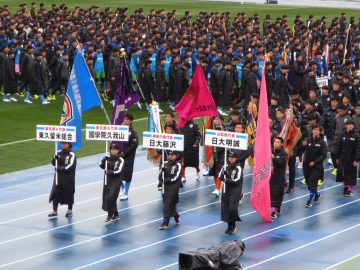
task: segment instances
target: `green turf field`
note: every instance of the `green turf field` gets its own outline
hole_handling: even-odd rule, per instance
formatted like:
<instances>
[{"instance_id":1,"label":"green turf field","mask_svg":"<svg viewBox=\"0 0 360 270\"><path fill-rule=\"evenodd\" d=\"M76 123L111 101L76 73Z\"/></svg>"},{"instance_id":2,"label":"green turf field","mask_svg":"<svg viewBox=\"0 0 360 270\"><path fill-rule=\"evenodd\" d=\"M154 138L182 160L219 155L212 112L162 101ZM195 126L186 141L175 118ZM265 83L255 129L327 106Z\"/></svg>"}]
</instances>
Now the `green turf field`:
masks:
<instances>
[{"instance_id":1,"label":"green turf field","mask_svg":"<svg viewBox=\"0 0 360 270\"><path fill-rule=\"evenodd\" d=\"M32 167L49 163L54 150L54 145L51 143L37 142L33 140L11 144L6 144L12 142L31 139L35 137L35 124L58 124L60 120L61 109L63 102L63 98L58 98L56 101L46 106L41 105L39 101L35 101L34 104L23 104L21 100L17 105L13 103L9 104L0 103L0 174ZM119 7L128 7L131 14L134 9L142 7L147 13L151 8L158 9L164 8L167 12L176 9L179 15L183 14L185 10L190 10L193 15L201 11L229 11L233 14L243 11L250 15L257 13L262 17L266 14L270 14L274 18L286 14L289 18L291 23L297 14L302 15L305 20L308 15L312 14L317 17L325 15L330 19L337 16L344 10L337 8L312 8L276 5L248 4L242 5L238 3L183 1L174 0L170 1L153 0L153 1L136 0L128 1L106 1L94 0L90 1L78 0L64 1L58 2L51 0L40 1L46 4L47 9L53 3L59 4L64 2L71 8L78 6L87 8L92 5L96 5L102 8L109 6L114 8ZM97 153L104 151L104 143L88 142L84 140L83 149L76 154L79 156L84 156ZM96 108L84 114L83 119L83 124L88 123L105 123L106 119L100 108ZM11 11L15 11L19 3L27 3L29 8L32 1L27 0L25 1L3 0L0 5L8 5ZM145 110L140 111L135 107L130 109L130 112L134 113L136 119L146 118L147 114ZM146 126L146 119L135 121L135 127L138 131L141 138L142 132ZM348 17L352 16L359 17L358 10L346 9ZM106 108L111 117L111 107L107 103Z\"/></svg>"}]
</instances>

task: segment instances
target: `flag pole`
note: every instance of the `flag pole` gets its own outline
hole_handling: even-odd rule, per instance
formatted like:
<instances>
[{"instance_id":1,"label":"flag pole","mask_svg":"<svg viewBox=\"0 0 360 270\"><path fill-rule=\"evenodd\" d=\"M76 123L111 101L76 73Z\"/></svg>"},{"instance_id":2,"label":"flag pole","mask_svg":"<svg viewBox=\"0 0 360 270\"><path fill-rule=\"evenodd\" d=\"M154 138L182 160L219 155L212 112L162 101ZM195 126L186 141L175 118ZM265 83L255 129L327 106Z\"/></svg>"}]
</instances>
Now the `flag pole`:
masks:
<instances>
[{"instance_id":1,"label":"flag pole","mask_svg":"<svg viewBox=\"0 0 360 270\"><path fill-rule=\"evenodd\" d=\"M162 173L161 171L162 175L162 181L163 179L162 184L162 194L164 194L164 186L165 188L164 181L164 152L165 152L163 148L162 151L162 167L161 165Z\"/></svg>"},{"instance_id":2,"label":"flag pole","mask_svg":"<svg viewBox=\"0 0 360 270\"><path fill-rule=\"evenodd\" d=\"M224 167L225 179L227 176L226 177L227 157L227 149L225 146L224 150L225 148L224 159ZM227 183L223 182L223 194L227 193L226 192L226 184ZM225 180L226 182L226 179Z\"/></svg>"},{"instance_id":3,"label":"flag pole","mask_svg":"<svg viewBox=\"0 0 360 270\"><path fill-rule=\"evenodd\" d=\"M107 183L107 176L108 162L106 158L107 158L108 143L109 142L105 141L106 148L105 153L105 175L104 184L106 187Z\"/></svg>"},{"instance_id":4,"label":"flag pole","mask_svg":"<svg viewBox=\"0 0 360 270\"><path fill-rule=\"evenodd\" d=\"M57 187L58 183L58 173L57 171L58 167L57 152L57 142L55 142L55 184Z\"/></svg>"},{"instance_id":5,"label":"flag pole","mask_svg":"<svg viewBox=\"0 0 360 270\"><path fill-rule=\"evenodd\" d=\"M349 34L351 25L350 23L347 31L346 40L346 41L344 49L343 64L344 66L346 59L346 55L348 52L347 48L348 44Z\"/></svg>"}]
</instances>

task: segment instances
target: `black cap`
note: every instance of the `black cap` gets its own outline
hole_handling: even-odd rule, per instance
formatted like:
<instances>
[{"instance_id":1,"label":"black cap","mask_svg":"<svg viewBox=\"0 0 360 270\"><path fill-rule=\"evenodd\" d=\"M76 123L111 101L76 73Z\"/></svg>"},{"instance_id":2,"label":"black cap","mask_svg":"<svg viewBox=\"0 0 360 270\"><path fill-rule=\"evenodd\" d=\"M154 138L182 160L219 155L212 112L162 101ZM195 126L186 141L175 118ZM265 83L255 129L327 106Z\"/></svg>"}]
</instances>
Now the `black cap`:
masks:
<instances>
[{"instance_id":1,"label":"black cap","mask_svg":"<svg viewBox=\"0 0 360 270\"><path fill-rule=\"evenodd\" d=\"M168 153L168 155L173 155L171 154L178 156L179 156L180 152L178 151L173 150L169 150Z\"/></svg>"},{"instance_id":2,"label":"black cap","mask_svg":"<svg viewBox=\"0 0 360 270\"><path fill-rule=\"evenodd\" d=\"M228 157L232 157L239 158L239 152L236 150L229 150L228 153Z\"/></svg>"},{"instance_id":3,"label":"black cap","mask_svg":"<svg viewBox=\"0 0 360 270\"><path fill-rule=\"evenodd\" d=\"M119 151L120 147L116 142L115 144L114 142L110 144L110 149L118 149Z\"/></svg>"}]
</instances>

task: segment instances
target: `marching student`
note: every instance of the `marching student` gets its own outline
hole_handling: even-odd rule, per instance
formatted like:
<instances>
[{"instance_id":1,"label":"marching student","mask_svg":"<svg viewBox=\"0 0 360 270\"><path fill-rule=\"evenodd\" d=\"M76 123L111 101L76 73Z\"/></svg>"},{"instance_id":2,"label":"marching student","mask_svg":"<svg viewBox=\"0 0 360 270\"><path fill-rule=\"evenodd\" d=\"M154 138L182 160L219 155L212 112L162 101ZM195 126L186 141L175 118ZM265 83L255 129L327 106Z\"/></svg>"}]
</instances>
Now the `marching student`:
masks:
<instances>
[{"instance_id":1,"label":"marching student","mask_svg":"<svg viewBox=\"0 0 360 270\"><path fill-rule=\"evenodd\" d=\"M129 126L129 139L124 145L124 149L120 156L124 159L125 165L122 176L123 181L122 182L122 193L119 200L128 200L128 193L130 185L132 180L134 164L135 158L136 150L138 146L138 135L136 131L133 127L133 122L134 118L132 114L126 114L125 116L123 125Z\"/></svg>"},{"instance_id":2,"label":"marching student","mask_svg":"<svg viewBox=\"0 0 360 270\"><path fill-rule=\"evenodd\" d=\"M56 218L58 215L58 205L61 204L61 205L66 204L68 205L68 209L66 213L65 217L72 217L72 210L74 202L75 184L76 157L74 153L71 148L72 144L69 142L61 142L61 150L57 152L57 153L52 160L52 165L55 166L55 173L54 180L51 192L49 198L49 203L53 202L53 212L48 215L49 218ZM57 185L56 182L56 177L57 179Z\"/></svg>"},{"instance_id":3,"label":"marching student","mask_svg":"<svg viewBox=\"0 0 360 270\"><path fill-rule=\"evenodd\" d=\"M163 200L163 221L159 228L160 230L164 230L168 229L171 216L174 217L176 224L180 224L180 216L176 210L176 206L179 200L179 191L181 184L181 171L182 167L181 162L181 156L180 152L176 151L168 151L168 160L164 162L164 166L161 167L159 173L159 181L164 183L164 189L162 194Z\"/></svg>"},{"instance_id":4,"label":"marching student","mask_svg":"<svg viewBox=\"0 0 360 270\"><path fill-rule=\"evenodd\" d=\"M117 208L117 199L119 195L121 185L122 185L121 175L124 164L124 160L119 156L120 148L118 144L112 143L110 146L110 156L105 156L102 160L99 166L104 170L104 182L102 198L102 210L109 212L105 222L115 221L119 220L119 214Z\"/></svg>"},{"instance_id":5,"label":"marching student","mask_svg":"<svg viewBox=\"0 0 360 270\"><path fill-rule=\"evenodd\" d=\"M212 193L215 197L219 197L220 193L221 184L221 180L219 178L219 174L224 164L224 154L225 152L224 148L220 147L214 147L214 151L213 155L214 163L212 167L210 168L209 172L209 176L213 176L214 178L215 188L213 192ZM213 129L218 130L225 130L225 126L223 124L224 118L221 114L213 119Z\"/></svg>"},{"instance_id":6,"label":"marching student","mask_svg":"<svg viewBox=\"0 0 360 270\"><path fill-rule=\"evenodd\" d=\"M324 172L323 162L327 156L327 145L324 139L321 135L321 130L320 126L316 124L312 126L312 131L310 137L303 141L304 156L303 163L303 171L310 194L306 204L306 208L312 207L312 201L317 202L320 200L320 193L317 191L319 183L319 179L323 178Z\"/></svg>"},{"instance_id":7,"label":"marching student","mask_svg":"<svg viewBox=\"0 0 360 270\"><path fill-rule=\"evenodd\" d=\"M271 205L272 209L271 218L273 219L277 218L278 214L280 214L284 195L285 178L287 159L288 161L288 155L285 151L283 147L284 140L280 137L275 137L273 143L273 148L271 156L272 160L273 168L270 180L270 189Z\"/></svg>"},{"instance_id":8,"label":"marching student","mask_svg":"<svg viewBox=\"0 0 360 270\"><path fill-rule=\"evenodd\" d=\"M196 180L200 180L199 155L199 146L201 139L201 133L198 124L192 120L187 121L185 125L179 130L184 136L184 148L183 157L182 178L182 182L186 182L185 168L190 167L194 167L196 170Z\"/></svg>"},{"instance_id":9,"label":"marching student","mask_svg":"<svg viewBox=\"0 0 360 270\"><path fill-rule=\"evenodd\" d=\"M342 181L344 186L343 194L348 197L349 196L353 196L353 188L356 184L357 180L357 166L360 159L360 138L354 127L355 127L355 122L351 119L345 122L345 129L342 134L342 135L338 137L335 143L335 154L336 162L338 165L338 173L337 182Z\"/></svg>"},{"instance_id":10,"label":"marching student","mask_svg":"<svg viewBox=\"0 0 360 270\"><path fill-rule=\"evenodd\" d=\"M241 167L239 158L241 154L236 150L232 150L228 152L228 164L224 165L221 170L219 174L219 179L224 182L222 194L221 199L221 220L228 223L228 227L225 233L228 234L232 234L236 232L236 221L241 221L238 211L238 207L241 197L243 181L243 171Z\"/></svg>"}]
</instances>

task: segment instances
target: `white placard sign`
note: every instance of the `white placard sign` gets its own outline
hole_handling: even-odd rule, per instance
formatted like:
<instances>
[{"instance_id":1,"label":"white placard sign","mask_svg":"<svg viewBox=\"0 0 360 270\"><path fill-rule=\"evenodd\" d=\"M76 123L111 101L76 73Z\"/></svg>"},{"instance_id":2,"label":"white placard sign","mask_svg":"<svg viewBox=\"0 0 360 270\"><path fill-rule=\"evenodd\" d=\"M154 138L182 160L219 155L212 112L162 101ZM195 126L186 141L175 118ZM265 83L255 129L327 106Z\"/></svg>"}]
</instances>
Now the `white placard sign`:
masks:
<instances>
[{"instance_id":1,"label":"white placard sign","mask_svg":"<svg viewBox=\"0 0 360 270\"><path fill-rule=\"evenodd\" d=\"M76 127L74 126L65 126L43 125L36 125L36 139L40 141L44 141L63 142L76 142Z\"/></svg>"},{"instance_id":2,"label":"white placard sign","mask_svg":"<svg viewBox=\"0 0 360 270\"><path fill-rule=\"evenodd\" d=\"M157 133L153 132L143 132L143 146L147 148L161 149L168 150L183 151L184 149L184 137L183 135L175 134Z\"/></svg>"},{"instance_id":3,"label":"white placard sign","mask_svg":"<svg viewBox=\"0 0 360 270\"><path fill-rule=\"evenodd\" d=\"M229 148L236 149L247 150L248 146L248 134L244 133L238 133L218 130L205 129L205 145L210 146Z\"/></svg>"},{"instance_id":4,"label":"white placard sign","mask_svg":"<svg viewBox=\"0 0 360 270\"><path fill-rule=\"evenodd\" d=\"M90 124L86 124L86 140L110 141L128 141L129 135L129 127L124 125L106 125Z\"/></svg>"},{"instance_id":5,"label":"white placard sign","mask_svg":"<svg viewBox=\"0 0 360 270\"><path fill-rule=\"evenodd\" d=\"M328 84L329 78L327 77L317 77L316 79L318 87L327 86Z\"/></svg>"}]
</instances>

